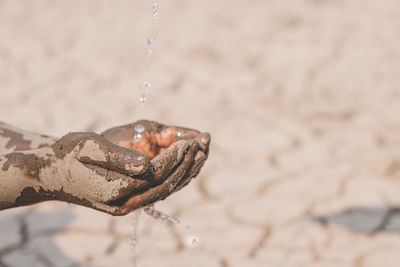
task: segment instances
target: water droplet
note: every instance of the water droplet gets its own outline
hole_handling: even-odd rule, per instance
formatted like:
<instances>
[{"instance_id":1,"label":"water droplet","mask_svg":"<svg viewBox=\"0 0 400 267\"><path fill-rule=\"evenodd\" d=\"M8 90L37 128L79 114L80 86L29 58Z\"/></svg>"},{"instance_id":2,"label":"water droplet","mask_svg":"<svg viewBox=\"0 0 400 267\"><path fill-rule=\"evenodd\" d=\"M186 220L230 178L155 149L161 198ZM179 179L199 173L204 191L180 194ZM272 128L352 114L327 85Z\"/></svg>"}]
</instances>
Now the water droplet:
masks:
<instances>
[{"instance_id":1,"label":"water droplet","mask_svg":"<svg viewBox=\"0 0 400 267\"><path fill-rule=\"evenodd\" d=\"M172 223L175 224L179 224L180 222L178 219L171 216L168 216L167 220Z\"/></svg>"},{"instance_id":2,"label":"water droplet","mask_svg":"<svg viewBox=\"0 0 400 267\"><path fill-rule=\"evenodd\" d=\"M197 247L199 244L199 238L197 236L193 235L187 235L185 238L186 244L191 247Z\"/></svg>"},{"instance_id":3,"label":"water droplet","mask_svg":"<svg viewBox=\"0 0 400 267\"><path fill-rule=\"evenodd\" d=\"M155 39L156 38L152 37L148 39L147 42L151 49L152 48L153 48L155 44Z\"/></svg>"},{"instance_id":4,"label":"water droplet","mask_svg":"<svg viewBox=\"0 0 400 267\"><path fill-rule=\"evenodd\" d=\"M144 125L142 124L139 124L135 125L135 131L139 133L143 133L145 129Z\"/></svg>"},{"instance_id":5,"label":"water droplet","mask_svg":"<svg viewBox=\"0 0 400 267\"><path fill-rule=\"evenodd\" d=\"M182 132L179 131L177 134L178 137L181 137L182 136Z\"/></svg>"},{"instance_id":6,"label":"water droplet","mask_svg":"<svg viewBox=\"0 0 400 267\"><path fill-rule=\"evenodd\" d=\"M146 214L147 214L156 220L161 223L164 223L169 222L173 224L179 224L180 222L179 220L162 212L155 209L154 206L155 205L150 205L148 206L147 206L143 209Z\"/></svg>"},{"instance_id":7,"label":"water droplet","mask_svg":"<svg viewBox=\"0 0 400 267\"><path fill-rule=\"evenodd\" d=\"M146 92L150 91L151 87L151 84L148 82L142 82L141 84L140 82L139 88L141 91Z\"/></svg>"},{"instance_id":8,"label":"water droplet","mask_svg":"<svg viewBox=\"0 0 400 267\"><path fill-rule=\"evenodd\" d=\"M137 239L134 237L130 237L128 240L129 243L132 248L134 248L135 247L137 243Z\"/></svg>"},{"instance_id":9,"label":"water droplet","mask_svg":"<svg viewBox=\"0 0 400 267\"><path fill-rule=\"evenodd\" d=\"M146 98L147 99L145 95L141 95L139 98L139 101L142 106L144 106L146 102Z\"/></svg>"},{"instance_id":10,"label":"water droplet","mask_svg":"<svg viewBox=\"0 0 400 267\"><path fill-rule=\"evenodd\" d=\"M148 58L150 58L152 56L153 52L151 48L149 50L148 48L147 57Z\"/></svg>"},{"instance_id":11,"label":"water droplet","mask_svg":"<svg viewBox=\"0 0 400 267\"><path fill-rule=\"evenodd\" d=\"M154 3L153 6L152 13L154 18L157 18L159 14L158 7L158 3Z\"/></svg>"},{"instance_id":12,"label":"water droplet","mask_svg":"<svg viewBox=\"0 0 400 267\"><path fill-rule=\"evenodd\" d=\"M142 137L143 136L139 133L135 135L134 138L136 142L137 142L141 141Z\"/></svg>"}]
</instances>

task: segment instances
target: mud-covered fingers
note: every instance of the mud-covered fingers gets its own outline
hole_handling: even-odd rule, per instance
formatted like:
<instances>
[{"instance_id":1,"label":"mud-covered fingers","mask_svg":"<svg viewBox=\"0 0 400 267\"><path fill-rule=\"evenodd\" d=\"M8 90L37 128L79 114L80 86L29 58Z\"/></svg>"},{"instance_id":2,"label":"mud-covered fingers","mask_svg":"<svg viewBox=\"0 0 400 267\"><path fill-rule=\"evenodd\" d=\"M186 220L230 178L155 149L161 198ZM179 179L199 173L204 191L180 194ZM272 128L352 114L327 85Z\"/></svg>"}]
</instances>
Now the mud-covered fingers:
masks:
<instances>
[{"instance_id":1,"label":"mud-covered fingers","mask_svg":"<svg viewBox=\"0 0 400 267\"><path fill-rule=\"evenodd\" d=\"M181 165L170 175L168 179L176 177L180 177L178 182L174 184L169 184L171 185L169 189L169 194L173 192L180 181L184 180L190 177L190 171L192 167L195 162L195 158L199 150L199 146L197 142L195 141L189 141L190 145L190 149L184 157L184 159Z\"/></svg>"},{"instance_id":2,"label":"mud-covered fingers","mask_svg":"<svg viewBox=\"0 0 400 267\"><path fill-rule=\"evenodd\" d=\"M173 171L182 161L184 157L189 151L191 147L195 145L193 142L182 141L178 141L169 146L165 151L154 158L150 161L154 167L154 181L161 181L170 175Z\"/></svg>"},{"instance_id":3,"label":"mud-covered fingers","mask_svg":"<svg viewBox=\"0 0 400 267\"><path fill-rule=\"evenodd\" d=\"M190 171L190 178L195 178L199 173L205 162L207 158L206 154L202 151L198 151L194 159L194 163Z\"/></svg>"},{"instance_id":4,"label":"mud-covered fingers","mask_svg":"<svg viewBox=\"0 0 400 267\"><path fill-rule=\"evenodd\" d=\"M86 199L80 200L78 197L76 201L65 200L61 200L61 201L65 201L69 203L73 203L77 205L83 206L96 210L112 215L116 216L117 215L116 212L118 209L118 207L116 207L110 206L100 201L89 201Z\"/></svg>"},{"instance_id":5,"label":"mud-covered fingers","mask_svg":"<svg viewBox=\"0 0 400 267\"><path fill-rule=\"evenodd\" d=\"M193 139L199 135L200 133L199 131L191 129L181 127L169 126L164 126L159 128L160 130L157 132L153 132L153 142L157 144L158 146L163 147L167 147L174 142L178 140L188 140Z\"/></svg>"},{"instance_id":6,"label":"mud-covered fingers","mask_svg":"<svg viewBox=\"0 0 400 267\"><path fill-rule=\"evenodd\" d=\"M176 138L179 140L184 140L193 139L197 137L200 133L200 131L188 128L182 127L172 126L174 127L169 127L172 128L176 133Z\"/></svg>"},{"instance_id":7,"label":"mud-covered fingers","mask_svg":"<svg viewBox=\"0 0 400 267\"><path fill-rule=\"evenodd\" d=\"M192 178L195 178L199 173L204 164L208 157L210 141L211 141L211 137L209 133L202 133L197 136L195 140L199 143L200 149L196 154L195 159L194 157L194 162L190 170L188 170L188 178L180 181L175 190L176 191L178 191L190 183Z\"/></svg>"},{"instance_id":8,"label":"mud-covered fingers","mask_svg":"<svg viewBox=\"0 0 400 267\"><path fill-rule=\"evenodd\" d=\"M176 189L180 184L184 183L189 180L190 180L191 170L195 162L195 160L196 156L199 151L199 147L197 142L195 141L191 141L191 146L188 152L185 156L183 163L179 166L175 172L167 178L176 181L175 183L169 183L168 193L167 196L171 194L176 191L178 191ZM178 179L174 178L179 178L179 181Z\"/></svg>"},{"instance_id":9,"label":"mud-covered fingers","mask_svg":"<svg viewBox=\"0 0 400 267\"><path fill-rule=\"evenodd\" d=\"M148 172L152 170L150 160L143 154L137 151L121 147L114 144L102 137L99 136L95 138L86 140L80 144L80 148L78 154L78 160L85 164L90 164L121 173L125 175L132 176L143 175L147 178L151 178Z\"/></svg>"},{"instance_id":10,"label":"mud-covered fingers","mask_svg":"<svg viewBox=\"0 0 400 267\"><path fill-rule=\"evenodd\" d=\"M186 161L187 159L186 165L185 163L186 169L185 168L184 173L180 173L181 177L182 177L179 182L175 185L173 191L175 192L179 190L185 186L190 183L191 179L195 177L199 173L201 168L204 164L204 163L207 158L207 157L203 151L201 151L200 146L197 142L192 140L191 142L192 146L192 151L191 149L185 159Z\"/></svg>"},{"instance_id":11,"label":"mud-covered fingers","mask_svg":"<svg viewBox=\"0 0 400 267\"><path fill-rule=\"evenodd\" d=\"M200 151L197 151L196 155L194 158L194 162L190 170L188 170L186 177L179 182L175 189L175 192L178 191L190 183L192 179L196 177L199 173L207 158L207 157L204 152Z\"/></svg>"},{"instance_id":12,"label":"mud-covered fingers","mask_svg":"<svg viewBox=\"0 0 400 267\"><path fill-rule=\"evenodd\" d=\"M172 193L174 192L176 187L182 179L185 179L185 175L192 164L196 153L198 149L198 144L196 145L197 142L191 142L194 144L191 144L188 152L186 153L182 162L166 180L161 184L150 189L142 194L131 197L119 210L116 215L123 215L137 209L155 202L164 199Z\"/></svg>"},{"instance_id":13,"label":"mud-covered fingers","mask_svg":"<svg viewBox=\"0 0 400 267\"><path fill-rule=\"evenodd\" d=\"M206 155L207 157L208 153L209 147L211 139L211 137L209 133L200 133L195 139L199 144L201 149Z\"/></svg>"},{"instance_id":14,"label":"mud-covered fingers","mask_svg":"<svg viewBox=\"0 0 400 267\"><path fill-rule=\"evenodd\" d=\"M104 179L104 187L109 187L108 182L114 182L119 181L118 186L118 190L120 191L120 195L115 197L115 199L122 197L125 195L131 194L134 192L142 191L147 189L155 184L153 181L147 181L143 179L141 175L137 176L132 176L134 177L124 175L118 172L100 167L95 165L89 164L85 164L86 167L96 172L96 174ZM105 202L109 201L114 199L104 199Z\"/></svg>"},{"instance_id":15,"label":"mud-covered fingers","mask_svg":"<svg viewBox=\"0 0 400 267\"><path fill-rule=\"evenodd\" d=\"M210 140L211 139L209 134L207 133L202 133L195 139L199 142L200 149L196 154L194 158L194 162L190 170L188 170L188 178L183 181L182 180L178 186L177 185L176 191L180 190L188 184L190 183L191 179L196 177L199 173L204 164L207 159L208 155Z\"/></svg>"}]
</instances>

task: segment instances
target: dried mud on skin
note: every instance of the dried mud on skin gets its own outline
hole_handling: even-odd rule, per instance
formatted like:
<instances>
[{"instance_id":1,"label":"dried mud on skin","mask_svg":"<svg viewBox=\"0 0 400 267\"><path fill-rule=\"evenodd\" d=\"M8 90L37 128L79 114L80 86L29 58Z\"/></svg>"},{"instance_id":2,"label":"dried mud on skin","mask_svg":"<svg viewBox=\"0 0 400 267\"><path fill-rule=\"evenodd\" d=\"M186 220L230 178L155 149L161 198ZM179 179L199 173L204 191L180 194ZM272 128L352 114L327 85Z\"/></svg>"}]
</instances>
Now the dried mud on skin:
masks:
<instances>
[{"instance_id":1,"label":"dried mud on skin","mask_svg":"<svg viewBox=\"0 0 400 267\"><path fill-rule=\"evenodd\" d=\"M220 0L209 2L194 0L187 5L177 1L163 4L163 30L154 63L155 85L149 100L146 118L206 130L213 136L210 158L198 179L168 200L158 204L157 208L170 214L179 211L179 219L190 224L201 241L196 250L183 247L179 233L144 218L139 227L138 266L184 266L238 267L247 266L308 267L353 266L357 267L398 266L400 255L398 208L400 204L400 115L399 36L396 31L400 26L397 12L400 4L397 0L377 1L310 1L230 1ZM40 2L29 1L29 12L17 1L1 1L2 23L8 27L1 28L0 64L5 64L0 79L0 96L0 119L24 128L59 136L69 131L90 129L99 132L112 125L120 125L137 120L140 109L134 103L139 95L132 73L142 68L144 32L149 32L146 10L148 3L115 1L110 6L91 1L89 6L78 1ZM23 221L15 220L15 233L9 230L9 239L0 239L0 266L10 266L27 257L26 248L38 244L31 257L39 266L50 266L47 248L54 245L61 253L50 261L62 260L73 266L128 266L131 257L127 238L131 232L129 216L111 222L109 217L84 208L46 203L33 207L53 213L62 206L75 215L59 232L52 230L57 220L43 226L44 230L26 238ZM28 232L44 222L36 217L25 221ZM15 216L27 216L24 209L15 211ZM359 220L369 221L371 227L361 227ZM30 39L22 43L20 36ZM36 62L34 68L26 62ZM92 40L101 40L94 46Z\"/></svg>"}]
</instances>

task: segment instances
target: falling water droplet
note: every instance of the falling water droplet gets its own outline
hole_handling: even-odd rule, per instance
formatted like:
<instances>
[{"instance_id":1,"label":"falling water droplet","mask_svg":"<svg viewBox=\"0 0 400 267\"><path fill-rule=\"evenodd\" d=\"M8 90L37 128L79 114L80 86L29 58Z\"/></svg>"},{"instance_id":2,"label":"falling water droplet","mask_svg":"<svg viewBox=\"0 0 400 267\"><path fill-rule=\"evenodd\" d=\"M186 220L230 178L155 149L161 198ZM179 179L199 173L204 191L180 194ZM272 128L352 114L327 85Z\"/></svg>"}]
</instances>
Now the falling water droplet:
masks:
<instances>
[{"instance_id":1,"label":"falling water droplet","mask_svg":"<svg viewBox=\"0 0 400 267\"><path fill-rule=\"evenodd\" d=\"M193 247L197 246L198 244L198 239L197 238L193 238L191 243Z\"/></svg>"},{"instance_id":2,"label":"falling water droplet","mask_svg":"<svg viewBox=\"0 0 400 267\"><path fill-rule=\"evenodd\" d=\"M158 3L154 3L153 6L152 13L154 18L157 18L159 14L158 7Z\"/></svg>"},{"instance_id":3,"label":"falling water droplet","mask_svg":"<svg viewBox=\"0 0 400 267\"><path fill-rule=\"evenodd\" d=\"M142 138L142 134L139 133L135 135L134 138L136 142L140 142Z\"/></svg>"},{"instance_id":4,"label":"falling water droplet","mask_svg":"<svg viewBox=\"0 0 400 267\"><path fill-rule=\"evenodd\" d=\"M150 205L148 206L147 206L143 209L146 214L150 216L156 220L161 223L164 223L169 222L173 224L179 224L180 222L179 220L162 212L155 209L154 206L155 205Z\"/></svg>"},{"instance_id":5,"label":"falling water droplet","mask_svg":"<svg viewBox=\"0 0 400 267\"><path fill-rule=\"evenodd\" d=\"M139 97L139 101L142 106L144 106L146 102L146 97L144 94Z\"/></svg>"},{"instance_id":6,"label":"falling water droplet","mask_svg":"<svg viewBox=\"0 0 400 267\"><path fill-rule=\"evenodd\" d=\"M150 91L151 87L151 84L148 82L142 82L141 84L140 82L139 88L141 91L146 92Z\"/></svg>"},{"instance_id":7,"label":"falling water droplet","mask_svg":"<svg viewBox=\"0 0 400 267\"><path fill-rule=\"evenodd\" d=\"M156 38L152 37L148 39L147 42L151 49L152 48L155 46L155 39Z\"/></svg>"},{"instance_id":8,"label":"falling water droplet","mask_svg":"<svg viewBox=\"0 0 400 267\"><path fill-rule=\"evenodd\" d=\"M129 243L132 248L135 248L137 243L137 238L133 237L130 237L128 240Z\"/></svg>"},{"instance_id":9,"label":"falling water droplet","mask_svg":"<svg viewBox=\"0 0 400 267\"><path fill-rule=\"evenodd\" d=\"M185 238L186 244L191 247L193 247L193 248L198 246L199 244L199 238L197 236L193 235L187 235Z\"/></svg>"},{"instance_id":10,"label":"falling water droplet","mask_svg":"<svg viewBox=\"0 0 400 267\"><path fill-rule=\"evenodd\" d=\"M148 48L147 54L147 58L150 58L152 56L153 52L151 48L149 50Z\"/></svg>"},{"instance_id":11,"label":"falling water droplet","mask_svg":"<svg viewBox=\"0 0 400 267\"><path fill-rule=\"evenodd\" d=\"M145 129L144 125L142 124L139 124L135 125L135 131L139 133L143 133Z\"/></svg>"},{"instance_id":12,"label":"falling water droplet","mask_svg":"<svg viewBox=\"0 0 400 267\"><path fill-rule=\"evenodd\" d=\"M182 136L182 132L179 131L177 134L178 137L181 137Z\"/></svg>"}]
</instances>

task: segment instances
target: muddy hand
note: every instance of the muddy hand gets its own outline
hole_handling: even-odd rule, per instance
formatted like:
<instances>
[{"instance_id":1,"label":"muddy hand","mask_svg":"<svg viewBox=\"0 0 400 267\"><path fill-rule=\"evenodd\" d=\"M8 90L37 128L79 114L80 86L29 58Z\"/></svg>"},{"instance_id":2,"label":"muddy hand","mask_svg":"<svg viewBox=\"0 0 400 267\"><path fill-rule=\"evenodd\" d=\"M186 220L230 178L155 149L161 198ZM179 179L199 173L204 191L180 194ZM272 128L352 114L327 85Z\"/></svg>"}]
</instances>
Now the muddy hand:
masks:
<instances>
[{"instance_id":1,"label":"muddy hand","mask_svg":"<svg viewBox=\"0 0 400 267\"><path fill-rule=\"evenodd\" d=\"M119 207L108 203L117 203L122 199L136 190L144 190L155 183L154 169L149 159L140 152L115 145L101 136L93 133L70 133L59 140L49 148L54 154L49 161L49 166L44 169L40 178L41 184L41 191L45 196L48 191L51 194L56 181L61 188L55 196L58 200L70 202L86 206L113 214L119 209Z\"/></svg>"},{"instance_id":2,"label":"muddy hand","mask_svg":"<svg viewBox=\"0 0 400 267\"><path fill-rule=\"evenodd\" d=\"M0 209L28 205L49 200L59 200L89 207L110 213L115 212L120 208L109 203L120 199L130 194L135 190L145 190L152 187L155 182L154 167L148 158L140 152L115 145L101 136L94 133L70 133L57 141L52 145L40 149L14 152L0 156L0 176L1 180L0 193Z\"/></svg>"},{"instance_id":3,"label":"muddy hand","mask_svg":"<svg viewBox=\"0 0 400 267\"><path fill-rule=\"evenodd\" d=\"M179 127L162 125L156 122L146 121L142 120L128 125L113 128L106 131L101 135L115 144L141 152L149 158L154 169L154 176L152 182L148 182L130 196L123 198L123 201L111 203L121 207L112 214L116 215L123 215L136 209L166 198L189 183L192 178L196 177L208 156L210 137L209 133L201 133L195 130Z\"/></svg>"}]
</instances>

